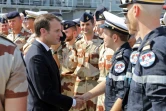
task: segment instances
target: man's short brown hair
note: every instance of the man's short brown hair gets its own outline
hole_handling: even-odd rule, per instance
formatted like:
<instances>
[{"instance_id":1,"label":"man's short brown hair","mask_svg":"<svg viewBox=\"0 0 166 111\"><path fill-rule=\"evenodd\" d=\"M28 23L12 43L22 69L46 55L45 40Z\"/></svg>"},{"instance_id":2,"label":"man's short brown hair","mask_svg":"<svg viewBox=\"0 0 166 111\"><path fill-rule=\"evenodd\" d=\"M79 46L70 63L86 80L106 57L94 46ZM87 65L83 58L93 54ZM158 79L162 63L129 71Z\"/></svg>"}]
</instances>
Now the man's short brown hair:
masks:
<instances>
[{"instance_id":1,"label":"man's short brown hair","mask_svg":"<svg viewBox=\"0 0 166 111\"><path fill-rule=\"evenodd\" d=\"M124 34L116 31L114 30L110 30L110 28L106 28L110 31L111 36L114 34L118 35L118 37L119 37L121 41L127 42L129 38L129 35Z\"/></svg>"},{"instance_id":2,"label":"man's short brown hair","mask_svg":"<svg viewBox=\"0 0 166 111\"><path fill-rule=\"evenodd\" d=\"M39 16L35 19L34 25L35 33L37 37L41 36L41 34L40 29L43 28L47 30L48 32L50 29L50 21L52 21L54 19L60 22L62 21L59 19L59 18L52 14L43 14Z\"/></svg>"}]
</instances>

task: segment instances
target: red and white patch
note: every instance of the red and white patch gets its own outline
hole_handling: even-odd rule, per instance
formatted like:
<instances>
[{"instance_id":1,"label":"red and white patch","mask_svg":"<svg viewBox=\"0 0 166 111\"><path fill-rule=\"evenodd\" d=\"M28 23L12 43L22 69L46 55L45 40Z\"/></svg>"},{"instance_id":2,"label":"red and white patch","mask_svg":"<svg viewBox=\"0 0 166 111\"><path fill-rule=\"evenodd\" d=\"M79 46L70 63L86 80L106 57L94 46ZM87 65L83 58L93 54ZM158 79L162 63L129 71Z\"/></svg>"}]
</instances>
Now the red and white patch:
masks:
<instances>
[{"instance_id":1,"label":"red and white patch","mask_svg":"<svg viewBox=\"0 0 166 111\"><path fill-rule=\"evenodd\" d=\"M136 64L137 60L138 60L139 52L135 51L133 51L130 56L130 61L132 64Z\"/></svg>"},{"instance_id":2,"label":"red and white patch","mask_svg":"<svg viewBox=\"0 0 166 111\"><path fill-rule=\"evenodd\" d=\"M155 54L151 51L146 51L148 52L144 52L140 55L139 59L139 63L140 61L141 66L146 67L148 67L152 65L155 61Z\"/></svg>"},{"instance_id":3,"label":"red and white patch","mask_svg":"<svg viewBox=\"0 0 166 111\"><path fill-rule=\"evenodd\" d=\"M125 65L122 61L118 61L115 65L114 68L115 72L120 73L122 73L125 69Z\"/></svg>"}]
</instances>

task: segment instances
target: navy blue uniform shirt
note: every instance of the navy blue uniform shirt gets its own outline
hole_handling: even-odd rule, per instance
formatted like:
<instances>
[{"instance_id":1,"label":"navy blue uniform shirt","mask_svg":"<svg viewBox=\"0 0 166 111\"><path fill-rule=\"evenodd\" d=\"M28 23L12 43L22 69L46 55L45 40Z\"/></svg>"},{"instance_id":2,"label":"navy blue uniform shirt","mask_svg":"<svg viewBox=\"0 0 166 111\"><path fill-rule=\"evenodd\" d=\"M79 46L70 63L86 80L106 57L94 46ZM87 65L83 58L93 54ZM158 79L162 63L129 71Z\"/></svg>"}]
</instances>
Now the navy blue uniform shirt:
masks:
<instances>
[{"instance_id":1,"label":"navy blue uniform shirt","mask_svg":"<svg viewBox=\"0 0 166 111\"><path fill-rule=\"evenodd\" d=\"M127 111L166 111L166 27L159 27L147 34L143 40L138 50L140 52L138 60L135 67L130 86L129 96L128 100Z\"/></svg>"},{"instance_id":2,"label":"navy blue uniform shirt","mask_svg":"<svg viewBox=\"0 0 166 111\"><path fill-rule=\"evenodd\" d=\"M123 44L117 52L116 51L112 59L112 68L111 68L108 76L106 80L106 85L105 98L106 96L105 101L105 107L106 111L110 111L110 110L112 107L115 101L119 98L123 99L124 93L124 80L128 65L129 61L130 54L131 52L131 48L128 43L129 42L127 42Z\"/></svg>"},{"instance_id":3,"label":"navy blue uniform shirt","mask_svg":"<svg viewBox=\"0 0 166 111\"><path fill-rule=\"evenodd\" d=\"M128 65L128 70L127 68L126 76L124 82L125 94L122 105L123 110L126 110L128 98L128 95L131 81L133 73L137 60L138 60L139 52L137 51L142 41L142 40L140 37L136 42L132 48L132 51L130 57L130 61Z\"/></svg>"}]
</instances>

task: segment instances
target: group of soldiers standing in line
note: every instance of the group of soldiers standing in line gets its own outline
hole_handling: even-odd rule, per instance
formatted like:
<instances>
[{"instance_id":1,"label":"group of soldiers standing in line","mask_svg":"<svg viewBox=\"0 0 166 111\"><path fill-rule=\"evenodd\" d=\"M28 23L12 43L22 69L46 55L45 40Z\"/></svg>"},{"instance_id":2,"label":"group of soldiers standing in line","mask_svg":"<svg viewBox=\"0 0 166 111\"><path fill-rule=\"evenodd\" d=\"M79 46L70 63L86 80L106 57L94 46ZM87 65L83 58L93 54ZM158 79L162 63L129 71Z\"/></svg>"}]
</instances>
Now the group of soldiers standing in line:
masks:
<instances>
[{"instance_id":1,"label":"group of soldiers standing in line","mask_svg":"<svg viewBox=\"0 0 166 111\"><path fill-rule=\"evenodd\" d=\"M72 108L71 111L110 111L119 111L123 110L132 111L166 111L166 82L165 67L166 63L165 56L166 49L165 40L166 33L165 26L160 27L159 20L164 0L160 0L156 1L152 0L121 0L121 3L120 7L122 7L125 20L111 13L104 7L97 8L93 16L92 14L85 12L78 20L64 20L62 23L62 30L65 37L58 45L51 46L53 56L59 68L61 77L62 94L72 97L79 98L85 101L85 102L80 109L76 109ZM44 11L42 12L25 11L26 15L25 19L26 31L22 26L23 20L18 12L14 11L15 12L9 12L6 16L7 19L1 18L1 23L8 23L10 29L10 35L7 30L1 34L16 44L24 56L35 39L34 27L33 24L38 15L48 13ZM56 13L51 13L59 17L62 15ZM4 96L0 98L3 104ZM24 85L25 77L21 80ZM7 88L13 89L14 85ZM6 95L4 90L4 92L0 95L5 95ZM26 90L24 90L24 95L26 95ZM9 91L9 99L11 93Z\"/></svg>"}]
</instances>

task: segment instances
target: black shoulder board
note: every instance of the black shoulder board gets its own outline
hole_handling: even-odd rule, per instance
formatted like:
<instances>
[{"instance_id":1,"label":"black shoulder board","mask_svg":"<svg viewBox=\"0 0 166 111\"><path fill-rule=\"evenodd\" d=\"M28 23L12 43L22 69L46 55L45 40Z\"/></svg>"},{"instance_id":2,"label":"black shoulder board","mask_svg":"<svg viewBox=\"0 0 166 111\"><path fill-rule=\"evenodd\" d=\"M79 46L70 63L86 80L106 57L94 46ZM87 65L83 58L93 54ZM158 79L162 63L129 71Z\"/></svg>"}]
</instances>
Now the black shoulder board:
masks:
<instances>
[{"instance_id":1,"label":"black shoulder board","mask_svg":"<svg viewBox=\"0 0 166 111\"><path fill-rule=\"evenodd\" d=\"M104 42L103 40L101 44L104 44Z\"/></svg>"},{"instance_id":2,"label":"black shoulder board","mask_svg":"<svg viewBox=\"0 0 166 111\"><path fill-rule=\"evenodd\" d=\"M116 59L120 59L123 58L123 51L121 51L116 55Z\"/></svg>"},{"instance_id":3,"label":"black shoulder board","mask_svg":"<svg viewBox=\"0 0 166 111\"><path fill-rule=\"evenodd\" d=\"M103 40L103 38L99 37L100 40Z\"/></svg>"},{"instance_id":4,"label":"black shoulder board","mask_svg":"<svg viewBox=\"0 0 166 111\"><path fill-rule=\"evenodd\" d=\"M82 36L78 36L76 39L76 42L80 40L81 40Z\"/></svg>"},{"instance_id":5,"label":"black shoulder board","mask_svg":"<svg viewBox=\"0 0 166 111\"><path fill-rule=\"evenodd\" d=\"M138 49L141 44L135 43L132 48L133 49Z\"/></svg>"},{"instance_id":6,"label":"black shoulder board","mask_svg":"<svg viewBox=\"0 0 166 111\"><path fill-rule=\"evenodd\" d=\"M61 42L62 48L66 47L66 42L64 41Z\"/></svg>"},{"instance_id":7,"label":"black shoulder board","mask_svg":"<svg viewBox=\"0 0 166 111\"><path fill-rule=\"evenodd\" d=\"M103 40L99 46L100 48L104 43L104 42Z\"/></svg>"},{"instance_id":8,"label":"black shoulder board","mask_svg":"<svg viewBox=\"0 0 166 111\"><path fill-rule=\"evenodd\" d=\"M14 45L17 46L15 43L1 35L0 34L0 38L4 39L4 40L8 41Z\"/></svg>"},{"instance_id":9,"label":"black shoulder board","mask_svg":"<svg viewBox=\"0 0 166 111\"><path fill-rule=\"evenodd\" d=\"M149 50L151 49L151 43L154 41L150 40L149 41L148 40L144 46L143 45L142 51Z\"/></svg>"}]
</instances>

